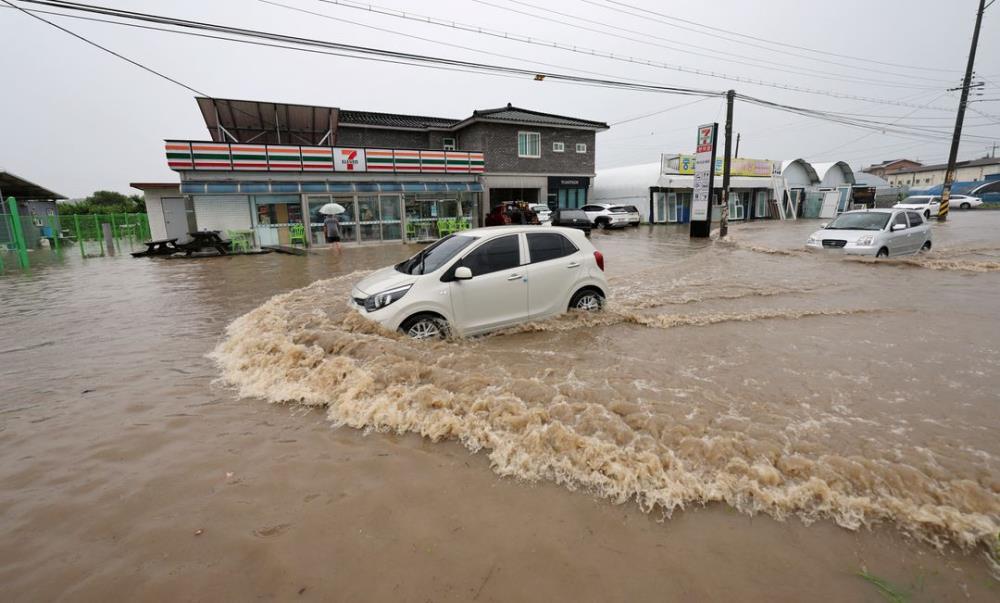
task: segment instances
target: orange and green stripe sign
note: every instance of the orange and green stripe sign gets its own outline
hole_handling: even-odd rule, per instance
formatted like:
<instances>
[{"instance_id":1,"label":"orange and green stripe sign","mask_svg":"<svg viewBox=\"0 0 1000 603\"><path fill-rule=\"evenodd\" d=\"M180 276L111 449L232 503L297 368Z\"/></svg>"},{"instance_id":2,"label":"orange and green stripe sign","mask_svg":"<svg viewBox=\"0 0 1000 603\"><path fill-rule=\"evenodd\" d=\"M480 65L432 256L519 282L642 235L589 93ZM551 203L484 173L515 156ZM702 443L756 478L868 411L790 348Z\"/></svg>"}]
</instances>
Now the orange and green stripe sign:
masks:
<instances>
[{"instance_id":1,"label":"orange and green stripe sign","mask_svg":"<svg viewBox=\"0 0 1000 603\"><path fill-rule=\"evenodd\" d=\"M165 141L165 149L169 168L176 170L257 171L298 171L321 172L345 171L399 173L483 173L485 169L484 154L480 152L386 149L354 149L326 147L185 141Z\"/></svg>"},{"instance_id":2,"label":"orange and green stripe sign","mask_svg":"<svg viewBox=\"0 0 1000 603\"><path fill-rule=\"evenodd\" d=\"M200 170L231 170L231 158L228 144L206 143L191 143L192 155L195 169Z\"/></svg>"},{"instance_id":3,"label":"orange and green stripe sign","mask_svg":"<svg viewBox=\"0 0 1000 603\"><path fill-rule=\"evenodd\" d=\"M398 172L420 172L421 168L420 151L412 150L394 150L394 169Z\"/></svg>"},{"instance_id":4,"label":"orange and green stripe sign","mask_svg":"<svg viewBox=\"0 0 1000 603\"><path fill-rule=\"evenodd\" d=\"M441 151L420 151L421 165L421 172L446 172L446 167L445 152Z\"/></svg>"},{"instance_id":5,"label":"orange and green stripe sign","mask_svg":"<svg viewBox=\"0 0 1000 603\"><path fill-rule=\"evenodd\" d=\"M392 149L366 149L367 166L367 170L374 172L390 172L394 171L394 154Z\"/></svg>"},{"instance_id":6,"label":"orange and green stripe sign","mask_svg":"<svg viewBox=\"0 0 1000 603\"><path fill-rule=\"evenodd\" d=\"M328 147L300 147L303 171L334 171L333 162L332 149Z\"/></svg>"},{"instance_id":7,"label":"orange and green stripe sign","mask_svg":"<svg viewBox=\"0 0 1000 603\"><path fill-rule=\"evenodd\" d=\"M267 151L269 170L274 171L301 171L302 165L300 147L296 146L289 146L267 145Z\"/></svg>"},{"instance_id":8,"label":"orange and green stripe sign","mask_svg":"<svg viewBox=\"0 0 1000 603\"><path fill-rule=\"evenodd\" d=\"M176 170L188 170L194 167L192 158L190 142L168 142L165 143L165 150L169 168Z\"/></svg>"},{"instance_id":9,"label":"orange and green stripe sign","mask_svg":"<svg viewBox=\"0 0 1000 603\"><path fill-rule=\"evenodd\" d=\"M239 171L267 171L268 167L266 145L236 144L230 145L231 151L233 169Z\"/></svg>"}]
</instances>

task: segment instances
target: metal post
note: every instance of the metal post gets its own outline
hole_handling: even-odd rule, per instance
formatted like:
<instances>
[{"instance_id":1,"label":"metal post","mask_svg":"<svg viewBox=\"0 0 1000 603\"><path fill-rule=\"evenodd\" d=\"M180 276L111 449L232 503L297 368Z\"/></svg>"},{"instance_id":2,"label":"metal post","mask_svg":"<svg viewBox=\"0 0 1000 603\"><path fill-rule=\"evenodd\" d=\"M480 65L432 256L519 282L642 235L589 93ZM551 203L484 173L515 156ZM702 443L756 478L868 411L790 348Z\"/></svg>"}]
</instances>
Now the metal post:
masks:
<instances>
[{"instance_id":1,"label":"metal post","mask_svg":"<svg viewBox=\"0 0 1000 603\"><path fill-rule=\"evenodd\" d=\"M77 243L80 249L82 259L85 258L84 240L82 236L78 214L74 214L74 221Z\"/></svg>"},{"instance_id":2,"label":"metal post","mask_svg":"<svg viewBox=\"0 0 1000 603\"><path fill-rule=\"evenodd\" d=\"M60 233L58 227L57 221L55 215L50 215L49 220L50 228L53 234L53 246L56 252L60 251L60 241L59 243Z\"/></svg>"},{"instance_id":3,"label":"metal post","mask_svg":"<svg viewBox=\"0 0 1000 603\"><path fill-rule=\"evenodd\" d=\"M104 246L101 243L100 234L102 229L99 220L98 215L94 213L93 217L95 232L95 241L97 241L100 249L100 256L103 257L105 256Z\"/></svg>"},{"instance_id":4,"label":"metal post","mask_svg":"<svg viewBox=\"0 0 1000 603\"><path fill-rule=\"evenodd\" d=\"M114 255L115 253L115 240L113 235L112 224L105 222L101 224L101 228L103 236L104 246L106 247L109 254ZM103 254L103 247L102 249L102 256Z\"/></svg>"},{"instance_id":5,"label":"metal post","mask_svg":"<svg viewBox=\"0 0 1000 603\"><path fill-rule=\"evenodd\" d=\"M732 128L734 99L735 91L730 89L726 94L727 102L727 108L725 128L725 139L723 169L723 179L722 206L720 214L720 238L724 238L728 232L730 181L732 154Z\"/></svg>"},{"instance_id":6,"label":"metal post","mask_svg":"<svg viewBox=\"0 0 1000 603\"><path fill-rule=\"evenodd\" d=\"M962 91L950 151L948 165L943 186L938 216L939 221L946 221L949 210L950 195L960 142L964 118L973 71L979 36L980 28L985 7L985 0L980 0L966 71L963 82Z\"/></svg>"},{"instance_id":7,"label":"metal post","mask_svg":"<svg viewBox=\"0 0 1000 603\"><path fill-rule=\"evenodd\" d=\"M19 262L21 268L26 270L29 266L26 243L24 238L22 224L21 225L16 199L12 196L7 198L7 202L12 222L12 229Z\"/></svg>"}]
</instances>

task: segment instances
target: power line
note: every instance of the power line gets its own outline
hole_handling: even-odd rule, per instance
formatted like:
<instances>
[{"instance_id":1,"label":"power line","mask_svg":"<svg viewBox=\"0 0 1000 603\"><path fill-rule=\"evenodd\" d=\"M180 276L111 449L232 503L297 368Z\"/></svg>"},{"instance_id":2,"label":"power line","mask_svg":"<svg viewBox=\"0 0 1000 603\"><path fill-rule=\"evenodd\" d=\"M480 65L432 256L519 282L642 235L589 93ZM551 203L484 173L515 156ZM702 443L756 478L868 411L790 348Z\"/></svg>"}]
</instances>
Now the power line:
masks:
<instances>
[{"instance_id":1,"label":"power line","mask_svg":"<svg viewBox=\"0 0 1000 603\"><path fill-rule=\"evenodd\" d=\"M610 4L631 9L645 13L655 15L670 20L685 23L713 31L738 37L767 43L788 48L792 48L817 54L876 64L893 67L924 71L930 71L957 74L957 70L909 65L890 62L820 50L803 46L771 40L734 31L703 24L694 21L673 16L616 0L605 0Z\"/></svg>"},{"instance_id":2,"label":"power line","mask_svg":"<svg viewBox=\"0 0 1000 603\"><path fill-rule=\"evenodd\" d=\"M707 98L697 99L697 100L650 113L645 114L621 120L617 122L610 123L609 125L614 126L632 122L665 113L701 102L708 99Z\"/></svg>"},{"instance_id":3,"label":"power line","mask_svg":"<svg viewBox=\"0 0 1000 603\"><path fill-rule=\"evenodd\" d=\"M650 41L649 38L669 40L653 34L616 26L515 0L508 1L538 10L581 21L596 24L599 28L590 27L562 21L509 7L504 6L485 0L471 0L476 3L506 11L590 32L694 55L760 68L763 66L742 60L728 59L696 52L680 47ZM930 86L913 86L897 82L888 83L883 79L874 79L854 77L836 77L843 74L824 74L824 79L870 84L887 87L913 89L930 89ZM810 77L818 77L815 73L784 69L776 69L771 66L772 70ZM745 81L750 78L740 79L740 76L732 76L707 72L706 75L737 81ZM608 29L618 30L641 35L640 39L619 34L609 33ZM707 50L724 55L741 56L714 49ZM751 60L779 65L783 64L759 59ZM689 44L693 48L706 48ZM319 0L325 2L331 2L334 0ZM784 84L778 84L783 87L789 87Z\"/></svg>"},{"instance_id":4,"label":"power line","mask_svg":"<svg viewBox=\"0 0 1000 603\"><path fill-rule=\"evenodd\" d=\"M161 16L55 0L21 0L26 2L73 10L199 30L199 35L228 41L330 54L351 58L464 71L494 75L518 75L569 83L628 90L706 97L721 96L718 92L671 86L633 83L610 79L600 79L556 73L539 72L518 67L495 65L324 41ZM905 128L863 119L842 117L833 113L782 104L739 94L741 100L773 109L785 111L861 128L894 132L915 137L939 138L941 133L934 130L910 126ZM205 35L200 31L210 31L285 43L289 42L298 46L289 46ZM324 51L299 48L298 45L322 47ZM330 48L341 52L330 52Z\"/></svg>"}]
</instances>

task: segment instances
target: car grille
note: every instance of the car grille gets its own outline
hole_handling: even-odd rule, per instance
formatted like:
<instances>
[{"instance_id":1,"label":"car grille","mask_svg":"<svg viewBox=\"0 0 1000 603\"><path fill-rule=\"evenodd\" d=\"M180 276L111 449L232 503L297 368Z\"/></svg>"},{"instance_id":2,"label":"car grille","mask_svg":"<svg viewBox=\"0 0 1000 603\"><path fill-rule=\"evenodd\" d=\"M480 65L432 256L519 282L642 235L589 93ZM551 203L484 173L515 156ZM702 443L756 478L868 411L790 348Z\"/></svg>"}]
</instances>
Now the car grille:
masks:
<instances>
[{"instance_id":1,"label":"car grille","mask_svg":"<svg viewBox=\"0 0 1000 603\"><path fill-rule=\"evenodd\" d=\"M841 248L845 246L847 242L846 240L824 239L822 242L823 247L834 248Z\"/></svg>"}]
</instances>

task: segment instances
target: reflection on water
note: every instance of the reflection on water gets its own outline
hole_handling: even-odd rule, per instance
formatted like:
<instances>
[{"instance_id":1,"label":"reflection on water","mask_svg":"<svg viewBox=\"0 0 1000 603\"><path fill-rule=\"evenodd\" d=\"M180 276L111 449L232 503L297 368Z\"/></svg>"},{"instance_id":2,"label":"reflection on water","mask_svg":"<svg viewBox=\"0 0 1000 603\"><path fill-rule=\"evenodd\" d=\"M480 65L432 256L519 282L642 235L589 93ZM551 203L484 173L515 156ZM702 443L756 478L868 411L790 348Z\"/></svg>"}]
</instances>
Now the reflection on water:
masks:
<instances>
[{"instance_id":1,"label":"reflection on water","mask_svg":"<svg viewBox=\"0 0 1000 603\"><path fill-rule=\"evenodd\" d=\"M344 306L351 282L413 252L404 246L357 248L302 257L272 255L184 260L82 259L36 252L30 276L8 271L0 280L0 373L6 394L0 404L0 453L5 458L0 477L15 487L2 495L6 530L44 530L57 516L40 514L36 496L110 504L91 483L111 459L120 470L154 480L166 459L197 464L225 452L211 446L220 430L249 433L264 400L322 408L333 425L458 441L471 451L484 451L496 474L586 490L615 502L633 501L656 516L715 502L749 513L805 520L829 519L846 528L883 525L936 545L985 550L1000 530L1000 493L998 428L1000 275L1000 242L990 238L1000 215L983 212L935 225L935 251L927 256L875 263L801 251L814 223L737 225L729 242L690 241L674 226L594 234L593 242L604 252L613 289L610 307L600 316L575 314L472 340L419 344L376 329ZM19 559L52 560L53 551L19 540ZM229 393L209 386L220 372L224 382L249 399L228 406ZM129 438L129 429L150 423L156 414L157 435ZM18 573L18 578L43 580L44 571ZM59 468L67 454L77 463L70 472ZM212 422L213 415L226 418L231 430ZM345 478L368 480L360 468ZM966 571L986 571L980 561Z\"/></svg>"}]
</instances>

